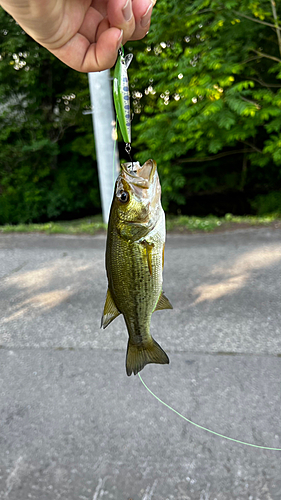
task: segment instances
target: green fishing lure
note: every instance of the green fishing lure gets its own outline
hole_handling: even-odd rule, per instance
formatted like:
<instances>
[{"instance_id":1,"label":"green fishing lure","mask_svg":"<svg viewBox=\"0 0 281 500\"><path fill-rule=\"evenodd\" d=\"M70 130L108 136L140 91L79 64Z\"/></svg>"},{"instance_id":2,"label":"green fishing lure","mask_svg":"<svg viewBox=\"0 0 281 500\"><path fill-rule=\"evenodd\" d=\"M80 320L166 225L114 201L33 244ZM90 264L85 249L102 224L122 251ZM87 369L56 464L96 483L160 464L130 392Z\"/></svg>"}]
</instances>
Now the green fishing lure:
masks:
<instances>
[{"instance_id":1,"label":"green fishing lure","mask_svg":"<svg viewBox=\"0 0 281 500\"><path fill-rule=\"evenodd\" d=\"M131 141L131 126L130 103L129 84L128 79L128 75L127 70L132 60L133 56L132 54L124 55L124 51L120 49L119 54L115 68L114 72L113 83L113 90L114 102L117 118L120 128L123 139L125 143L130 145Z\"/></svg>"}]
</instances>

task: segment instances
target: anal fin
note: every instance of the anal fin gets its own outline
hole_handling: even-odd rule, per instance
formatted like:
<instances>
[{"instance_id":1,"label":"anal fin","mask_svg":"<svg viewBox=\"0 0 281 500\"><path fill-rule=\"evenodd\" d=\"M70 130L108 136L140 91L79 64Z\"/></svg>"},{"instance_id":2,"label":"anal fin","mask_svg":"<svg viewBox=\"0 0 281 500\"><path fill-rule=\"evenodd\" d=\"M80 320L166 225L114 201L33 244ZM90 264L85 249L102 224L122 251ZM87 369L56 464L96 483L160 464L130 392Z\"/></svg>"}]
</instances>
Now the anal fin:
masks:
<instances>
[{"instance_id":1,"label":"anal fin","mask_svg":"<svg viewBox=\"0 0 281 500\"><path fill-rule=\"evenodd\" d=\"M101 322L101 327L105 329L116 317L120 315L120 311L118 310L112 297L109 289L108 288L102 317Z\"/></svg>"},{"instance_id":2,"label":"anal fin","mask_svg":"<svg viewBox=\"0 0 281 500\"><path fill-rule=\"evenodd\" d=\"M173 307L169 300L165 295L164 292L162 292L158 300L156 307L155 307L154 311L168 309L173 309Z\"/></svg>"}]
</instances>

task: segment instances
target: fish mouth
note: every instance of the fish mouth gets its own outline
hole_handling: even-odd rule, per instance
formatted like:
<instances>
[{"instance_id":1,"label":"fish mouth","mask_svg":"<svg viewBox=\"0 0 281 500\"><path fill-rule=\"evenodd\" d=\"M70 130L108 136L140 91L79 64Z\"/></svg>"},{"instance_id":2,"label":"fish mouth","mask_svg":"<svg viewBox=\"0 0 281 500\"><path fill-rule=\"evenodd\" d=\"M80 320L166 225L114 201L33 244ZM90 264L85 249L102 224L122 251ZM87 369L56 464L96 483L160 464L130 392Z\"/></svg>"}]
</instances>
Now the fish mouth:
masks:
<instances>
[{"instance_id":1,"label":"fish mouth","mask_svg":"<svg viewBox=\"0 0 281 500\"><path fill-rule=\"evenodd\" d=\"M153 159L148 160L141 166L139 162L133 162L125 163L121 164L121 168L125 175L125 176L129 176L130 179L129 182L140 188L148 189L152 182L153 182L156 171L157 165Z\"/></svg>"}]
</instances>

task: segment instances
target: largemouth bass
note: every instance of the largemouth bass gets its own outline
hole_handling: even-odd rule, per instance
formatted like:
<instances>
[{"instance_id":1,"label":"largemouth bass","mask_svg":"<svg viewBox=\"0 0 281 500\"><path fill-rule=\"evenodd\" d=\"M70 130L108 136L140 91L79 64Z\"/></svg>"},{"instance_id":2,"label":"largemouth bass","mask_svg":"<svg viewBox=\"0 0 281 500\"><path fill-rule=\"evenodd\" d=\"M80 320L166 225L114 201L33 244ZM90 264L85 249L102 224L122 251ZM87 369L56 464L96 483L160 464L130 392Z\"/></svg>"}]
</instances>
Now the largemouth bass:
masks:
<instances>
[{"instance_id":1,"label":"largemouth bass","mask_svg":"<svg viewBox=\"0 0 281 500\"><path fill-rule=\"evenodd\" d=\"M102 319L102 327L105 328L118 316L123 313L129 336L126 361L126 369L127 375L136 374L143 369L146 364L151 363L168 364L169 360L168 356L150 334L150 326L151 316L154 311L164 309L172 309L172 305L162 291L162 273L164 262L165 230L165 215L161 205L161 189L156 164L153 160L148 160L142 167L138 162L121 164L121 172L117 179L109 219L106 252L106 266L108 281L108 289Z\"/></svg>"}]
</instances>

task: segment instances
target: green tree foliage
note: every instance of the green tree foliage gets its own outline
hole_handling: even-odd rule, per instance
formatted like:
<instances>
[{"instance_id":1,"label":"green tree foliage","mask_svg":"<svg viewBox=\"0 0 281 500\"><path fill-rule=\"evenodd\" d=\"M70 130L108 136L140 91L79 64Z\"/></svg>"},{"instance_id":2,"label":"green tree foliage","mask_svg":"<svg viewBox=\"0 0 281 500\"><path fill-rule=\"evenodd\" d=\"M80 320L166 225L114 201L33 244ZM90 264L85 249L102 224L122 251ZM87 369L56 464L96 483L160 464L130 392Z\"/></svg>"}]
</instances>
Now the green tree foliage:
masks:
<instances>
[{"instance_id":1,"label":"green tree foliage","mask_svg":"<svg viewBox=\"0 0 281 500\"><path fill-rule=\"evenodd\" d=\"M82 108L89 103L87 75L78 73L68 68L24 33L14 20L0 8L0 201L0 224L46 220L74 214L78 216L88 211L92 213L100 209L99 195L94 153L91 117L82 115Z\"/></svg>"},{"instance_id":2,"label":"green tree foliage","mask_svg":"<svg viewBox=\"0 0 281 500\"><path fill-rule=\"evenodd\" d=\"M230 211L234 213L281 211L281 57L280 5L272 0L189 0L157 0L149 33L144 40L127 44L125 50L132 50L135 56L129 70L134 116L132 124L133 148L136 160L144 161L152 157L157 161L161 178L164 206L169 211L176 211L180 207L184 213L204 214L212 211L218 216ZM68 68L28 37L10 17L0 8L0 224L24 222L79 216L100 211L100 202L94 152L91 117L83 115L82 110L90 103L87 77ZM210 204L200 212L203 198L212 197L215 192L224 197L223 206L215 210ZM247 206L239 201L251 200ZM229 207L233 196L233 208Z\"/></svg>"},{"instance_id":3,"label":"green tree foliage","mask_svg":"<svg viewBox=\"0 0 281 500\"><path fill-rule=\"evenodd\" d=\"M223 2L216 0L196 0L185 2L174 0L159 0L155 9L152 25L146 41L146 49L137 53L137 61L131 70L131 81L134 87L135 129L135 147L140 150L139 158L155 157L159 164L165 205L186 203L187 197L194 192L213 192L233 188L242 190L246 187L254 192L281 187L281 28L273 0L230 0Z\"/></svg>"}]
</instances>

